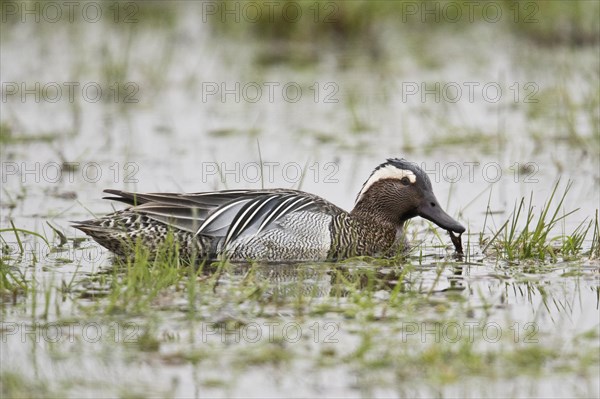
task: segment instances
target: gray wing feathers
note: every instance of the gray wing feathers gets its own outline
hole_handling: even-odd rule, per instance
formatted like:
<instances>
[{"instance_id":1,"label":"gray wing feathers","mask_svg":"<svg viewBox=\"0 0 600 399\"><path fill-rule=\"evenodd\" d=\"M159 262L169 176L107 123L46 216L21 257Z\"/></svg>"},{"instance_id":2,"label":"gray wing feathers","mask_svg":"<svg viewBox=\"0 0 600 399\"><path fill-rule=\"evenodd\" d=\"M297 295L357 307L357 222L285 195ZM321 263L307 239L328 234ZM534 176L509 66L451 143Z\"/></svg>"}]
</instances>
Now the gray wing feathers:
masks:
<instances>
[{"instance_id":1,"label":"gray wing feathers","mask_svg":"<svg viewBox=\"0 0 600 399\"><path fill-rule=\"evenodd\" d=\"M239 238L258 234L275 226L288 215L294 212L316 210L330 214L344 212L332 204L316 196L293 190L229 190L214 192L183 194L172 193L150 194L140 194L114 190L104 190L114 196L105 198L119 201L132 205L130 209L143 214L162 223L199 235L223 238L225 246Z\"/></svg>"}]
</instances>

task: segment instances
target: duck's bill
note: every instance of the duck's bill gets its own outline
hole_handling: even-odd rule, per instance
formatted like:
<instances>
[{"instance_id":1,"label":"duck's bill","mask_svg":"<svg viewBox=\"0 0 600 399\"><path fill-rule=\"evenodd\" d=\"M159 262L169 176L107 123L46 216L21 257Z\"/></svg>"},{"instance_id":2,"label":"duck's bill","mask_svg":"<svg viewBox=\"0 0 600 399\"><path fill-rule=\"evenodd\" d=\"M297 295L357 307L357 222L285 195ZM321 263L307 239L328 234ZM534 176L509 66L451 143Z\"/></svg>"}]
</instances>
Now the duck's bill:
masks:
<instances>
[{"instance_id":1,"label":"duck's bill","mask_svg":"<svg viewBox=\"0 0 600 399\"><path fill-rule=\"evenodd\" d=\"M435 198L424 200L418 211L419 216L431 221L443 229L460 234L467 229L450 216L441 208Z\"/></svg>"}]
</instances>

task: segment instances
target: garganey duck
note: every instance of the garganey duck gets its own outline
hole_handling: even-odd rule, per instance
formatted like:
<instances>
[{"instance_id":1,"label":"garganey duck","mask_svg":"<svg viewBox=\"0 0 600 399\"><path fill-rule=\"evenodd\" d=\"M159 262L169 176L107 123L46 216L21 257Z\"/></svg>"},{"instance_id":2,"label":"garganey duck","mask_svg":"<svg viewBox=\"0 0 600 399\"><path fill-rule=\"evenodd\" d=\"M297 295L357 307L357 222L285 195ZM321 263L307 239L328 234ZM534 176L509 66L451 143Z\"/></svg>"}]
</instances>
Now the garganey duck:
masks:
<instances>
[{"instance_id":1,"label":"garganey duck","mask_svg":"<svg viewBox=\"0 0 600 399\"><path fill-rule=\"evenodd\" d=\"M133 256L136 244L141 244L155 254L170 234L177 244L181 256L208 259L226 258L232 261L315 261L338 260L354 256L392 256L404 246L403 226L406 221L416 216L420 216L451 232L463 233L466 229L442 209L432 190L430 179L420 167L403 159L389 159L374 170L363 185L356 199L354 209L348 212L318 196L297 190L285 189L230 190L195 193L134 193L117 190L104 190L113 196L104 198L127 203L129 207L97 219L76 222L75 227L89 235L100 244L119 255Z\"/></svg>"}]
</instances>

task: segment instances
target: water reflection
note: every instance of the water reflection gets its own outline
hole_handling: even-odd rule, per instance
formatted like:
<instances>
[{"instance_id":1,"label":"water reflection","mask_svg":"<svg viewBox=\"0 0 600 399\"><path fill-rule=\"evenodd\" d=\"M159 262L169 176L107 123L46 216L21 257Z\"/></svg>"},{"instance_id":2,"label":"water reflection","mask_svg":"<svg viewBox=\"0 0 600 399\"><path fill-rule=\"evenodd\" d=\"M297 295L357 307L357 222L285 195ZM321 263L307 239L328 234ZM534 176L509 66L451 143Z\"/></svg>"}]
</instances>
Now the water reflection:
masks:
<instances>
[{"instance_id":1,"label":"water reflection","mask_svg":"<svg viewBox=\"0 0 600 399\"><path fill-rule=\"evenodd\" d=\"M366 292L389 291L407 292L412 291L429 294L436 292L461 291L465 289L463 273L464 269L461 264L453 263L437 265L416 265L409 263L396 266L377 266L362 260L350 260L344 263L294 264L274 264L232 265L220 276L220 283L228 286L233 282L242 280L250 274L268 287L264 294L265 296L287 300L299 296L319 298L328 297L346 297L356 291Z\"/></svg>"}]
</instances>

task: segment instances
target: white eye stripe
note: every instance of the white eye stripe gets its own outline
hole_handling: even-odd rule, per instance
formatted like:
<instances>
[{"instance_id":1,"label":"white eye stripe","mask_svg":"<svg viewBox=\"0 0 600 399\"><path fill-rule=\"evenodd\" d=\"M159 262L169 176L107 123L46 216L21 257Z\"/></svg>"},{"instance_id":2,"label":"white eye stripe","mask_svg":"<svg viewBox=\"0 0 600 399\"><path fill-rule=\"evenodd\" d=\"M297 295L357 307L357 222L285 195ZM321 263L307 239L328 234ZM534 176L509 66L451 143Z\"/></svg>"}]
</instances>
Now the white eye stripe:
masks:
<instances>
[{"instance_id":1,"label":"white eye stripe","mask_svg":"<svg viewBox=\"0 0 600 399\"><path fill-rule=\"evenodd\" d=\"M378 169L374 172L363 186L357 198L356 203L358 203L362 197L365 192L375 183L380 180L385 179L396 179L400 180L405 177L408 178L411 184L415 183L417 178L415 174L410 170L404 169L400 169L391 165L385 165L387 166Z\"/></svg>"}]
</instances>

